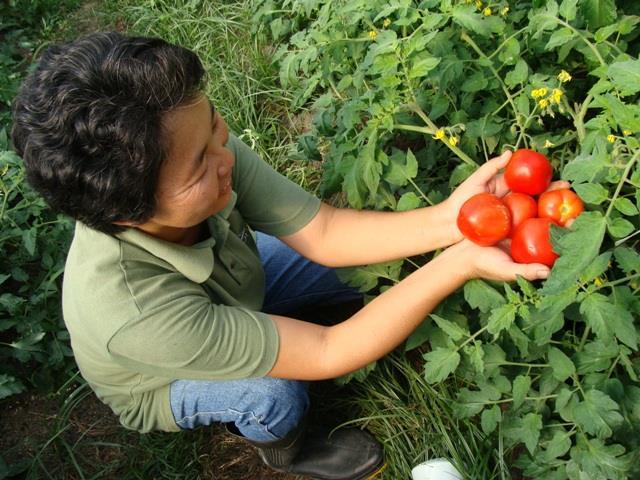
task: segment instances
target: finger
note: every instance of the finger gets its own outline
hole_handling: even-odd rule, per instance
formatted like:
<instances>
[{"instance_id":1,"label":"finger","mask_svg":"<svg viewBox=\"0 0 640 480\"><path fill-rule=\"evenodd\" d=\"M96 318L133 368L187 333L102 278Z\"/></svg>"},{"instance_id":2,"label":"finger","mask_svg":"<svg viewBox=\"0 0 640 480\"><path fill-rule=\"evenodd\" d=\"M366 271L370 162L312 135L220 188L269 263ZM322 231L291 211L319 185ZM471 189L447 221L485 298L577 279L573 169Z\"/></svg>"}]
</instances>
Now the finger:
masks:
<instances>
[{"instance_id":1,"label":"finger","mask_svg":"<svg viewBox=\"0 0 640 480\"><path fill-rule=\"evenodd\" d=\"M529 264L515 264L514 273L515 275L519 275L530 281L548 278L550 272L550 268L544 264L534 263Z\"/></svg>"},{"instance_id":2,"label":"finger","mask_svg":"<svg viewBox=\"0 0 640 480\"><path fill-rule=\"evenodd\" d=\"M566 189L570 188L570 183L566 181L561 180L559 181L555 181L550 184L546 191L550 191L560 189Z\"/></svg>"}]
</instances>

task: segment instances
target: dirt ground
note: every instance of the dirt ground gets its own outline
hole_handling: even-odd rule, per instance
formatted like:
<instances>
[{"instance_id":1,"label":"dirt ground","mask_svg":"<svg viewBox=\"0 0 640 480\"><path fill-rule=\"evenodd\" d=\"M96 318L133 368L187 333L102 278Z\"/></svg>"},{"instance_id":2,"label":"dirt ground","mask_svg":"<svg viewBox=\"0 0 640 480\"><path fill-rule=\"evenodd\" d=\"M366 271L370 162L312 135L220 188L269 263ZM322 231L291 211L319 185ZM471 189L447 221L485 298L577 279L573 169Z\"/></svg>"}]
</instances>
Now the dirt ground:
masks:
<instances>
[{"instance_id":1,"label":"dirt ground","mask_svg":"<svg viewBox=\"0 0 640 480\"><path fill-rule=\"evenodd\" d=\"M56 479L72 480L79 477L71 465L61 465L61 461L54 448L42 450L47 441L54 437L61 410L57 402L45 395L21 394L4 403L0 428L0 452L7 464L14 467L22 462L30 463L39 454L46 470L54 473ZM122 461L127 452L120 447L125 440L135 442L136 432L124 432L117 419L108 407L100 402L93 394L88 394L73 410L66 421L67 428L61 433L69 444L84 440L100 440L103 446L99 448L81 448L79 453L86 462L103 468L109 464ZM222 480L256 479L293 480L303 478L277 473L263 465L255 450L242 441L227 434L221 425L207 427L206 437L211 440L202 443L210 446L208 451L199 452L198 460L203 478ZM107 480L122 479L122 472L115 471L97 478ZM26 473L22 472L9 478L23 478ZM0 468L0 478L5 478Z\"/></svg>"}]
</instances>

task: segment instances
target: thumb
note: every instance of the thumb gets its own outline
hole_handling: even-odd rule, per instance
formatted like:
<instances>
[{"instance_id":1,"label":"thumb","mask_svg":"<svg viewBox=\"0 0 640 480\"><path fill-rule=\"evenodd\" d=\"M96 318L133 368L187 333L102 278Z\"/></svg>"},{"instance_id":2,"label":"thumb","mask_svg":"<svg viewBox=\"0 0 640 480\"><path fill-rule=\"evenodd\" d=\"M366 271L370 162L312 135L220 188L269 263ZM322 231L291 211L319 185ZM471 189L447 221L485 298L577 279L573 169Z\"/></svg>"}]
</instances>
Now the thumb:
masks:
<instances>
[{"instance_id":1,"label":"thumb","mask_svg":"<svg viewBox=\"0 0 640 480\"><path fill-rule=\"evenodd\" d=\"M517 266L514 273L521 276L530 281L549 278L548 277L550 273L550 268L544 264L536 263L529 264L516 264Z\"/></svg>"},{"instance_id":2,"label":"thumb","mask_svg":"<svg viewBox=\"0 0 640 480\"><path fill-rule=\"evenodd\" d=\"M478 180L486 182L496 176L501 169L505 168L509 161L513 153L509 150L507 150L500 155L500 156L490 160L480 167L478 171Z\"/></svg>"}]
</instances>

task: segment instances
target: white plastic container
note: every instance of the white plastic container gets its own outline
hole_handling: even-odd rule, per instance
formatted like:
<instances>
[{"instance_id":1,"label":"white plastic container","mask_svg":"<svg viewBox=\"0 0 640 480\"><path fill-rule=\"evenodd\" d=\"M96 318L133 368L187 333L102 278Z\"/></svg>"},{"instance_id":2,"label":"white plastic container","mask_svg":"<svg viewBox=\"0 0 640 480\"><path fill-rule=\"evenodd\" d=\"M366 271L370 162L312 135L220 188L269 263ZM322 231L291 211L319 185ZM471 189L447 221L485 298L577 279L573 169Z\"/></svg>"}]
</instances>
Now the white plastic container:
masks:
<instances>
[{"instance_id":1,"label":"white plastic container","mask_svg":"<svg viewBox=\"0 0 640 480\"><path fill-rule=\"evenodd\" d=\"M463 480L462 476L454 466L447 460L443 458L437 458L422 463L413 468L411 472L413 480Z\"/></svg>"}]
</instances>

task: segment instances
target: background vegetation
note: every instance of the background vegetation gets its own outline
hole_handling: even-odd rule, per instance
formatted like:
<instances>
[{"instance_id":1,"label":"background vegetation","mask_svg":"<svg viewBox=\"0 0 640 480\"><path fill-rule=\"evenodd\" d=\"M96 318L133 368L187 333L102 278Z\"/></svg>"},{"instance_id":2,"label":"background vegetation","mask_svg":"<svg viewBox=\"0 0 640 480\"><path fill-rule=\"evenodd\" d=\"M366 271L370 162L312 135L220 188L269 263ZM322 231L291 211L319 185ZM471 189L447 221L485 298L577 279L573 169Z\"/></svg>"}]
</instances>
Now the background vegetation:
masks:
<instances>
[{"instance_id":1,"label":"background vegetation","mask_svg":"<svg viewBox=\"0 0 640 480\"><path fill-rule=\"evenodd\" d=\"M497 1L445 0L309 0L171 1L160 0L56 1L8 1L0 5L0 209L2 259L0 271L0 396L4 405L37 391L57 409L43 438L26 453L14 446L0 456L0 479L17 474L34 478L218 478L225 469L214 466L215 456L251 463L236 450L224 452L224 441L200 430L182 435L140 435L121 431L104 410L89 411L88 424L78 420L92 394L77 375L60 315L59 290L72 223L51 213L25 184L20 162L7 142L10 101L30 62L47 43L89 30L112 29L162 37L196 50L210 74L209 93L233 130L284 173L331 202L358 208L405 210L439 202L478 166L505 147L530 147L548 154L559 177L569 180L587 205L587 211L570 230L553 230L554 245L562 255L547 282L509 285L474 281L446 300L403 346L386 359L342 380L341 408L384 441L390 466L384 478L406 478L413 464L438 456L450 457L469 478L621 479L638 477L640 414L638 335L640 276L640 149L640 59L640 5L630 0ZM432 258L427 255L354 270L350 280L373 296ZM261 478L253 466L227 478Z\"/></svg>"}]
</instances>

